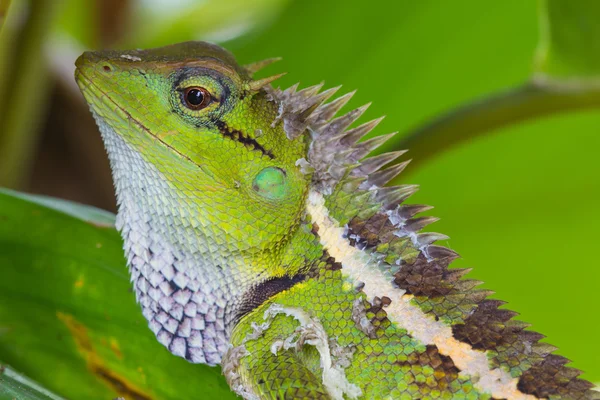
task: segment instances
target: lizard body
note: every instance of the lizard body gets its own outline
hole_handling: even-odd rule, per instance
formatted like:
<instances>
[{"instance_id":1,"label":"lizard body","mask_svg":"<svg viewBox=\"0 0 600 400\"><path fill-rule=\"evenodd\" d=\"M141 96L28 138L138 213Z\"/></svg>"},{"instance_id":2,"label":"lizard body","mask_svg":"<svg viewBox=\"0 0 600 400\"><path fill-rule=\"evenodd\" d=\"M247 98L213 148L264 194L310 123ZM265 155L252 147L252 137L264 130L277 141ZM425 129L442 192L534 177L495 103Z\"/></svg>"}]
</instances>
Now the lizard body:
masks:
<instances>
[{"instance_id":1,"label":"lizard body","mask_svg":"<svg viewBox=\"0 0 600 400\"><path fill-rule=\"evenodd\" d=\"M486 299L490 292L476 288L480 282L462 278L469 271L447 268L458 254L433 243L445 235L419 232L435 218L416 216L429 207L403 203L417 188L411 185L384 186L406 167L406 162L389 166L402 152L364 158L390 136L358 141L379 123L379 119L351 128L367 106L336 116L353 93L330 100L337 88L321 91L320 85L303 89L274 90L269 83L278 76L255 81L251 75L269 62L241 67L227 50L202 42L191 42L149 50L85 53L77 62L76 77L102 133L112 167L119 207L117 226L121 232L138 302L158 340L174 354L196 363L220 364L232 389L247 399L266 398L426 398L599 399L589 383L578 378L580 372L565 365L569 360L554 354L555 347L538 341L544 336L527 330L527 324L511 319L516 313L503 309L501 301Z\"/></svg>"}]
</instances>

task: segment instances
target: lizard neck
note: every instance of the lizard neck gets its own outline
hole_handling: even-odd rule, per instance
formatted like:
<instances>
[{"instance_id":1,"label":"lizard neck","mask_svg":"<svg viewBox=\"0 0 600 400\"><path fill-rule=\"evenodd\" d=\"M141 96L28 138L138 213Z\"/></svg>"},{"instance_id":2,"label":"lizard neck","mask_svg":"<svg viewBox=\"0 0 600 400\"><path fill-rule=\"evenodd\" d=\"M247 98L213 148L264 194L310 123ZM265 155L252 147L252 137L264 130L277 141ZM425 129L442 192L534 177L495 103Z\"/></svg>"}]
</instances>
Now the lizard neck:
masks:
<instances>
[{"instance_id":1,"label":"lizard neck","mask_svg":"<svg viewBox=\"0 0 600 400\"><path fill-rule=\"evenodd\" d=\"M147 161L118 135L111 127L96 116L110 161L117 195L118 210L116 227L121 233L136 298L149 325L159 341L173 353L195 363L219 364L227 349L233 327L242 316L256 308L273 295L287 289L306 278L308 271L322 255L321 247L311 230L312 224L303 221L290 229L289 236L274 249L242 250L229 247L223 243L224 232L203 218L197 209L197 204L188 203L153 164ZM306 255L307 246L315 251Z\"/></svg>"},{"instance_id":2,"label":"lizard neck","mask_svg":"<svg viewBox=\"0 0 600 400\"><path fill-rule=\"evenodd\" d=\"M128 145L117 133L100 118L96 117L110 159L118 201L117 228L124 239L124 248L137 300L140 304L151 329L161 343L173 353L196 363L218 364L227 348L232 325L242 305L235 302L251 289L253 282L243 256L240 252L229 251L216 243L217 236L202 229L202 221L197 221L191 209L187 208L175 188L170 185L156 168Z\"/></svg>"}]
</instances>

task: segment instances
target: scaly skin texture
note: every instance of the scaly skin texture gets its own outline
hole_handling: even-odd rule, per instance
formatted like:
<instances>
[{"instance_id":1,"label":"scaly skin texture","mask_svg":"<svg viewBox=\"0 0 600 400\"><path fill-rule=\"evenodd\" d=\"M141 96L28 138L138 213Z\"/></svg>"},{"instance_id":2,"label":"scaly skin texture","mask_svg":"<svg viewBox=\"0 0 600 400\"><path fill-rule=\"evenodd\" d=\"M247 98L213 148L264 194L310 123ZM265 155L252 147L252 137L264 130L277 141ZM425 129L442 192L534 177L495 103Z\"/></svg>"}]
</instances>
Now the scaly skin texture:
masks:
<instances>
[{"instance_id":1,"label":"scaly skin texture","mask_svg":"<svg viewBox=\"0 0 600 400\"><path fill-rule=\"evenodd\" d=\"M277 77L254 80L251 75L269 62L241 67L227 51L204 42L191 42L150 50L86 53L77 60L76 79L98 123L111 161L119 206L118 221L138 301L157 339L175 354L195 363L220 364L233 390L247 399L440 398L599 399L589 383L578 379L579 372L564 365L569 361L552 353L555 347L537 341L543 336L525 329L528 325L511 319L516 314L501 308L501 301L487 299L488 292L476 288L479 282L462 278L468 271L447 268L458 255L433 243L445 235L418 232L434 218L415 216L429 207L403 203L417 189L413 186L385 187L386 183L403 170L405 162L385 168L402 152L364 158L389 137L358 141L379 123L378 119L350 129L366 107L335 117L352 94L328 101L336 89L321 91L321 87L274 89L268 84Z\"/></svg>"}]
</instances>

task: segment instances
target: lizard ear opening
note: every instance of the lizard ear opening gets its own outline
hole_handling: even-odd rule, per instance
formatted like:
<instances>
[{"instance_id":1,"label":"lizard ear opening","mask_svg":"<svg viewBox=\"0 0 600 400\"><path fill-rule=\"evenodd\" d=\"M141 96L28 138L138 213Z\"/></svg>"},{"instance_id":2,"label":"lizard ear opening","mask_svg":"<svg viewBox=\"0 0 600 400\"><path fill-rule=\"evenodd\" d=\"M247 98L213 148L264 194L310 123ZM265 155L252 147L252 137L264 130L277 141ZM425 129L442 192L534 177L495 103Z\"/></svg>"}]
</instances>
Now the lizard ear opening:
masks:
<instances>
[{"instance_id":1,"label":"lizard ear opening","mask_svg":"<svg viewBox=\"0 0 600 400\"><path fill-rule=\"evenodd\" d=\"M278 200L284 197L288 193L287 174L283 169L275 167L267 167L258 173L252 184L252 188L259 194L267 199Z\"/></svg>"}]
</instances>

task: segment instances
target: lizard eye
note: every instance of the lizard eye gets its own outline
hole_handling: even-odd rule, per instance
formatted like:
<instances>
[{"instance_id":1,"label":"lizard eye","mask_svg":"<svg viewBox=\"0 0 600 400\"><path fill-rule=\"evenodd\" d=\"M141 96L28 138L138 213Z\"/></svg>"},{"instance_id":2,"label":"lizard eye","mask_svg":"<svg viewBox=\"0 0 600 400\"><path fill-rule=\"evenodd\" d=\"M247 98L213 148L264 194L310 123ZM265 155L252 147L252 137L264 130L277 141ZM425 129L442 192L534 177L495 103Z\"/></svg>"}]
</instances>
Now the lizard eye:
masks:
<instances>
[{"instance_id":1,"label":"lizard eye","mask_svg":"<svg viewBox=\"0 0 600 400\"><path fill-rule=\"evenodd\" d=\"M201 87L189 87L184 90L183 95L183 101L185 105L189 108L193 110L200 110L204 108L209 105L212 99L210 93L205 89Z\"/></svg>"}]
</instances>

